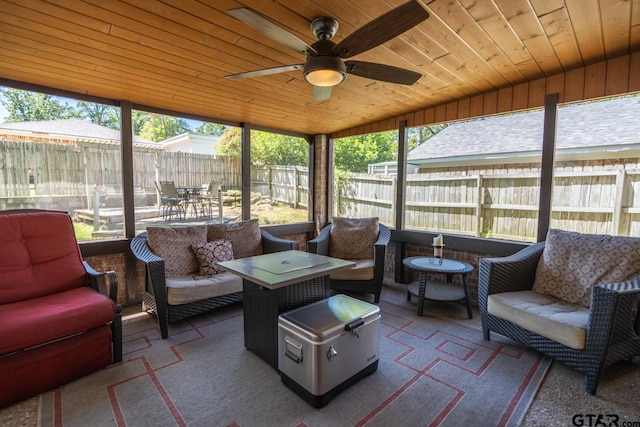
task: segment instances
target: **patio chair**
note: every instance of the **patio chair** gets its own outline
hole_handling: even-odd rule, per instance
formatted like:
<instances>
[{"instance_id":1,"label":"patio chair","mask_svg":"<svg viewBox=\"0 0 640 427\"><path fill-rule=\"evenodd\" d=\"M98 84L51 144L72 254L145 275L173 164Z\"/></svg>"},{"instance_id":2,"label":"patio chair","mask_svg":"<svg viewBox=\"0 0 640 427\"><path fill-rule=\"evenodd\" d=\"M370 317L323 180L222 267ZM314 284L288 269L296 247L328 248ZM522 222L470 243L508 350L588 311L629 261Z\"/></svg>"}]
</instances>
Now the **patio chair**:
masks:
<instances>
[{"instance_id":1,"label":"patio chair","mask_svg":"<svg viewBox=\"0 0 640 427\"><path fill-rule=\"evenodd\" d=\"M199 203L204 215L212 218L213 211L213 207L217 205L220 209L219 202L219 193L221 186L219 182L215 181L211 181L210 183L203 185L204 192L199 197Z\"/></svg>"},{"instance_id":2,"label":"patio chair","mask_svg":"<svg viewBox=\"0 0 640 427\"><path fill-rule=\"evenodd\" d=\"M186 218L187 199L179 195L173 181L160 181L160 186L156 183L160 196L161 200L162 216L164 220L170 219L177 214L179 220L180 219Z\"/></svg>"},{"instance_id":3,"label":"patio chair","mask_svg":"<svg viewBox=\"0 0 640 427\"><path fill-rule=\"evenodd\" d=\"M316 238L307 242L307 251L318 254L354 261L356 265L352 268L335 272L330 275L331 290L342 292L351 292L373 294L375 303L379 303L384 273L384 262L386 247L389 243L391 234L389 228L382 224L378 223L378 218L363 218L359 219L334 217L332 223L323 228Z\"/></svg>"},{"instance_id":4,"label":"patio chair","mask_svg":"<svg viewBox=\"0 0 640 427\"><path fill-rule=\"evenodd\" d=\"M537 350L584 374L584 388L590 394L595 394L602 372L607 366L640 354L640 313L638 306L640 285L640 239L632 237L597 235L550 229L546 240L504 258L481 258L479 265L478 299L484 339L489 341L491 331L503 335Z\"/></svg>"}]
</instances>

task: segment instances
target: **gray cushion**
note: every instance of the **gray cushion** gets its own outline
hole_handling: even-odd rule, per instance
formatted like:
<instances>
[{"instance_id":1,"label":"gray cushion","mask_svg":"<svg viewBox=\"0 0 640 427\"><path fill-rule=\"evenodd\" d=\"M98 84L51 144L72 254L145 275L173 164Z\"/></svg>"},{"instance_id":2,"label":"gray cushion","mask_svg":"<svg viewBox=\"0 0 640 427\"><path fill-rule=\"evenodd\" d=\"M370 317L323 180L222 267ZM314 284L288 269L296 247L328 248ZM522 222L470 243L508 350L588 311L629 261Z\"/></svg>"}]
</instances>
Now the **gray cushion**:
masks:
<instances>
[{"instance_id":1,"label":"gray cushion","mask_svg":"<svg viewBox=\"0 0 640 427\"><path fill-rule=\"evenodd\" d=\"M212 276L195 276L197 275L169 278L166 279L168 304L171 305L176 305L199 301L209 298L216 297L242 291L242 279L238 276L229 272L223 272Z\"/></svg>"},{"instance_id":2,"label":"gray cushion","mask_svg":"<svg viewBox=\"0 0 640 427\"><path fill-rule=\"evenodd\" d=\"M575 349L584 349L586 341L586 331L589 314L589 309L577 304L568 303L552 296L531 291L521 291L517 292L508 292L489 295L487 305L487 309L490 314L513 323L525 329Z\"/></svg>"}]
</instances>

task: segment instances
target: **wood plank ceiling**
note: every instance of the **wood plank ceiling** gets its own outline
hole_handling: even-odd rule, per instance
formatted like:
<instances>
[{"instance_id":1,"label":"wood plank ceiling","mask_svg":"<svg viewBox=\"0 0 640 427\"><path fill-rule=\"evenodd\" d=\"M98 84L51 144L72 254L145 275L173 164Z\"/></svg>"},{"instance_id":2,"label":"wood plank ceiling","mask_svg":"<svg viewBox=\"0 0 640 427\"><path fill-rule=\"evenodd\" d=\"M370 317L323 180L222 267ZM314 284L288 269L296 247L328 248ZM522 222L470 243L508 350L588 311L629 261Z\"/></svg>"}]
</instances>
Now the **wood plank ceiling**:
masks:
<instances>
[{"instance_id":1,"label":"wood plank ceiling","mask_svg":"<svg viewBox=\"0 0 640 427\"><path fill-rule=\"evenodd\" d=\"M246 6L271 19L310 45L315 41L308 24L319 16L334 17L340 22L336 42L376 17L406 2L403 0L141 0L0 0L0 78L114 99L223 120L311 134L327 134L515 85L640 51L640 0L420 0L431 16L428 20L398 37L352 59L388 64L424 74L413 87L387 83L350 75L346 82L334 88L329 100L313 102L311 86L303 80L301 71L233 81L223 78L229 74L304 62L304 56L266 37L229 15L228 9Z\"/></svg>"}]
</instances>

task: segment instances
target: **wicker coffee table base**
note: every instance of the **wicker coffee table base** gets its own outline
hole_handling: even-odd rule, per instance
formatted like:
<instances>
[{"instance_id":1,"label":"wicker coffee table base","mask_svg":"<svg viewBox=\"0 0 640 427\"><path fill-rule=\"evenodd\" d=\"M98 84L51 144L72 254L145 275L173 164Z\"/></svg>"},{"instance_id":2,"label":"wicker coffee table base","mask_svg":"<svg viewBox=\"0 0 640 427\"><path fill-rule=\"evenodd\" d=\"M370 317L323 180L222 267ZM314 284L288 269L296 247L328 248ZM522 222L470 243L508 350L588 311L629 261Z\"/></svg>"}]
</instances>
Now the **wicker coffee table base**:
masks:
<instances>
[{"instance_id":1,"label":"wicker coffee table base","mask_svg":"<svg viewBox=\"0 0 640 427\"><path fill-rule=\"evenodd\" d=\"M252 351L276 369L278 369L278 317L282 313L307 304L327 298L330 293L330 285L329 276L326 275L299 283L271 290L246 279L243 279L244 307L244 347Z\"/></svg>"}]
</instances>

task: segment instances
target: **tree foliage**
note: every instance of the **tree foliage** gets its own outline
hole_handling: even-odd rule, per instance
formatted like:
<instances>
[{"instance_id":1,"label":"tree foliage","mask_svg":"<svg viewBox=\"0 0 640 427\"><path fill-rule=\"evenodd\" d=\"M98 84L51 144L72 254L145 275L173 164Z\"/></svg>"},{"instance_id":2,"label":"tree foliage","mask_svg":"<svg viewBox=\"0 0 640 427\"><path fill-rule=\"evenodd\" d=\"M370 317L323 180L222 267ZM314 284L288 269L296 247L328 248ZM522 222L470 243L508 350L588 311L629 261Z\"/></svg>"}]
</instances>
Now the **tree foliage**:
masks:
<instances>
[{"instance_id":1,"label":"tree foliage","mask_svg":"<svg viewBox=\"0 0 640 427\"><path fill-rule=\"evenodd\" d=\"M216 147L216 151L218 154L232 156L241 157L242 137L242 129L237 127L228 127L219 141Z\"/></svg>"},{"instance_id":2,"label":"tree foliage","mask_svg":"<svg viewBox=\"0 0 640 427\"><path fill-rule=\"evenodd\" d=\"M398 147L397 136L397 131L389 131L387 132L382 132L342 138L335 140L335 167L340 170L347 171L354 173L366 173L368 169L369 164L396 160Z\"/></svg>"},{"instance_id":3,"label":"tree foliage","mask_svg":"<svg viewBox=\"0 0 640 427\"><path fill-rule=\"evenodd\" d=\"M309 146L306 140L302 138L268 132L258 131L253 131L251 134L251 160L253 164L260 165L293 165L308 166L308 158ZM224 155L241 156L242 129L234 127L227 129L218 143L217 148L217 152Z\"/></svg>"},{"instance_id":4,"label":"tree foliage","mask_svg":"<svg viewBox=\"0 0 640 427\"><path fill-rule=\"evenodd\" d=\"M190 126L186 120L178 117L152 113L149 114L141 128L139 136L157 142L162 141L181 134L190 131Z\"/></svg>"},{"instance_id":5,"label":"tree foliage","mask_svg":"<svg viewBox=\"0 0 640 427\"><path fill-rule=\"evenodd\" d=\"M0 89L0 101L7 110L9 114L5 121L7 122L41 121L71 118L75 116L73 109L68 103L62 103L52 96L44 94L6 88L7 89Z\"/></svg>"},{"instance_id":6,"label":"tree foliage","mask_svg":"<svg viewBox=\"0 0 640 427\"><path fill-rule=\"evenodd\" d=\"M76 106L75 110L77 114L77 117L108 128L119 130L120 128L120 120L119 109L114 106L96 103L87 102L83 101L79 101Z\"/></svg>"},{"instance_id":7,"label":"tree foliage","mask_svg":"<svg viewBox=\"0 0 640 427\"><path fill-rule=\"evenodd\" d=\"M223 135L227 127L225 125L209 122L204 122L195 128L195 132L202 135L214 135L218 136Z\"/></svg>"},{"instance_id":8,"label":"tree foliage","mask_svg":"<svg viewBox=\"0 0 640 427\"><path fill-rule=\"evenodd\" d=\"M335 140L335 165L336 169L346 171L353 173L366 173L368 170L368 165L378 163L393 161L397 160L398 146L398 133L395 131L382 132L342 138ZM446 127L445 123L428 126L409 128L407 146L409 152L424 142Z\"/></svg>"}]
</instances>

